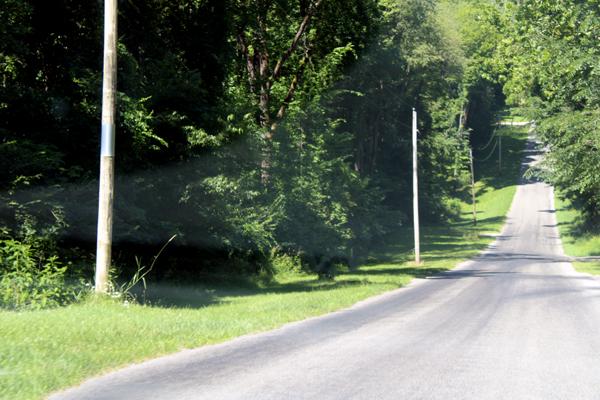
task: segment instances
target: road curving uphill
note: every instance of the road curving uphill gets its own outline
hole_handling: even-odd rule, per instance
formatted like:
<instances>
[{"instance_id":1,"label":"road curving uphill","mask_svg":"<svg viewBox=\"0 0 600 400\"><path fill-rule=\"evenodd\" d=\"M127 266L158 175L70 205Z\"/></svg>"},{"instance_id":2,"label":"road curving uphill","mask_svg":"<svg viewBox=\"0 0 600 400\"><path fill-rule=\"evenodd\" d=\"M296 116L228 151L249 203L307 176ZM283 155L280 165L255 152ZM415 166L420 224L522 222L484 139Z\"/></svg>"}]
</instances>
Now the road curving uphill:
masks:
<instances>
[{"instance_id":1,"label":"road curving uphill","mask_svg":"<svg viewBox=\"0 0 600 400\"><path fill-rule=\"evenodd\" d=\"M359 303L349 309L287 325L278 330L239 338L222 344L186 351L140 364L86 382L80 387L50 396L54 400L77 399L310 399L487 398L596 398L600 391L600 282L587 275L576 273L563 253L554 212L553 189L542 182L521 179L506 224L494 242L480 257L462 264L453 270L416 281L405 287ZM537 162L540 156L534 141L529 140L524 158L523 171Z\"/></svg>"}]
</instances>

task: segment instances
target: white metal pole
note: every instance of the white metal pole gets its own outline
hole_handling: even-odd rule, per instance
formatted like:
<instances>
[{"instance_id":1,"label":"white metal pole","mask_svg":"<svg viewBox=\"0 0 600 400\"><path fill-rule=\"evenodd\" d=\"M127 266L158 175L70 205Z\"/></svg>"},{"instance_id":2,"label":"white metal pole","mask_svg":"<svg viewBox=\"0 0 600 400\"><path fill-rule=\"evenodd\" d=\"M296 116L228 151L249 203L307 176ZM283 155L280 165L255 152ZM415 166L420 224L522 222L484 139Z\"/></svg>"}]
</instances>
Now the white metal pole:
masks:
<instances>
[{"instance_id":1,"label":"white metal pole","mask_svg":"<svg viewBox=\"0 0 600 400\"><path fill-rule=\"evenodd\" d=\"M107 291L108 275L111 262L113 219L114 164L115 134L115 114L117 71L117 0L105 0L104 52L103 92L102 111L100 174L97 244L95 285L97 293Z\"/></svg>"},{"instance_id":2,"label":"white metal pole","mask_svg":"<svg viewBox=\"0 0 600 400\"><path fill-rule=\"evenodd\" d=\"M472 181L472 191L473 211L473 216L474 226L478 225L477 224L476 215L476 199L475 195L474 178L474 169L473 162L472 149L473 148L469 147L470 155L470 162Z\"/></svg>"},{"instance_id":3,"label":"white metal pole","mask_svg":"<svg viewBox=\"0 0 600 400\"><path fill-rule=\"evenodd\" d=\"M499 176L501 176L501 157L502 137L502 133L501 118L499 121L499 165L498 163L499 169Z\"/></svg>"},{"instance_id":4,"label":"white metal pole","mask_svg":"<svg viewBox=\"0 0 600 400\"><path fill-rule=\"evenodd\" d=\"M413 191L414 197L413 201L414 231L415 253L415 260L416 264L420 264L420 245L419 222L418 193L417 153L417 114L415 109L413 107L413 128L412 132L413 150Z\"/></svg>"}]
</instances>

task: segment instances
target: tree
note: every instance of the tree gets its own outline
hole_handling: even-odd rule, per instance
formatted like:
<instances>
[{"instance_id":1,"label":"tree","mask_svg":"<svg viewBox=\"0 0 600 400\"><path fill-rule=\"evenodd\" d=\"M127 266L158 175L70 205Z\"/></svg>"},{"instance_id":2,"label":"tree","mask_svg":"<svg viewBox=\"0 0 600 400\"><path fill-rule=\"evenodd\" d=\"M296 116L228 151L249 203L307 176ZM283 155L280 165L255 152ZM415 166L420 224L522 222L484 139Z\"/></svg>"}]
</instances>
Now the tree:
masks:
<instances>
[{"instance_id":1,"label":"tree","mask_svg":"<svg viewBox=\"0 0 600 400\"><path fill-rule=\"evenodd\" d=\"M424 221L440 221L448 217L446 201L456 188L464 162L466 105L477 101L468 79L469 63L465 54L487 54L482 36L486 26L474 28L471 42L460 36L458 27L449 28L450 14L443 18L443 7L433 0L132 0L120 4L119 79L117 87L117 153L114 238L118 254L151 252L177 232L181 258L169 262L171 270L219 268L255 272L274 251L294 252L316 268L326 268L337 257L350 258L355 266L361 252L403 222L410 209L410 122L412 106L417 108L420 116L421 167ZM62 246L83 248L94 239L96 220L99 133L102 45L101 0L43 2L39 0L3 0L10 17L2 20L2 85L0 89L0 183L2 192L1 225L10 226L16 236L46 236L64 240ZM48 14L58 15L55 25L45 23ZM483 73L473 67L473 77Z\"/></svg>"},{"instance_id":2,"label":"tree","mask_svg":"<svg viewBox=\"0 0 600 400\"><path fill-rule=\"evenodd\" d=\"M551 149L541 166L540 174L572 198L577 197L592 219L597 219L600 206L600 177L597 170L598 162L598 138L596 127L600 97L596 89L599 85L600 43L596 28L600 20L600 2L571 0L567 1L548 1L541 3L526 1L517 3L509 2L506 7L506 38L503 42L501 59L507 67L509 72L504 89L510 102L523 106L531 119L535 119L537 136Z\"/></svg>"}]
</instances>

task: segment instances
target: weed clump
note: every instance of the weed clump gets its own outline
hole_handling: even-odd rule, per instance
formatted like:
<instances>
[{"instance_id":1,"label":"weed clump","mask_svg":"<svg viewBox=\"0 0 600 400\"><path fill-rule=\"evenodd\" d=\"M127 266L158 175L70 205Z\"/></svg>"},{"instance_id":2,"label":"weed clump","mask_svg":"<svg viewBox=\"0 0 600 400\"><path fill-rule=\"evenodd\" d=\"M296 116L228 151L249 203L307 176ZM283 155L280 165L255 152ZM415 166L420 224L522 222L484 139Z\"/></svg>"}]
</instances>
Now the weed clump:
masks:
<instances>
[{"instance_id":1,"label":"weed clump","mask_svg":"<svg viewBox=\"0 0 600 400\"><path fill-rule=\"evenodd\" d=\"M10 236L8 230L3 229L0 234L0 308L17 310L27 308L35 309L60 306L77 300L82 294L81 290L76 289L78 285L68 284L65 279L67 267L63 266L56 255L45 257L44 253L39 247L39 241L29 244Z\"/></svg>"}]
</instances>

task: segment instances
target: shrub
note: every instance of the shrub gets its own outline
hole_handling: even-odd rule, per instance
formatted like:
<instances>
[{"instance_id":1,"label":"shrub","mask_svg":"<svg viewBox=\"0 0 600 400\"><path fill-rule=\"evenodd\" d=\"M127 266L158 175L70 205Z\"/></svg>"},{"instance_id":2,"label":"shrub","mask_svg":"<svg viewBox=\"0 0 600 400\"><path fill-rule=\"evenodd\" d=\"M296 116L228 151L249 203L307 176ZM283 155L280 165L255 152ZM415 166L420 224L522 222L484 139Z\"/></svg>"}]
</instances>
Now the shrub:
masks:
<instances>
[{"instance_id":1,"label":"shrub","mask_svg":"<svg viewBox=\"0 0 600 400\"><path fill-rule=\"evenodd\" d=\"M0 307L11 309L55 307L73 300L75 295L66 283L64 278L67 267L63 267L55 255L45 259L42 252L34 244L26 244L9 236L8 231L4 229L0 236Z\"/></svg>"}]
</instances>

